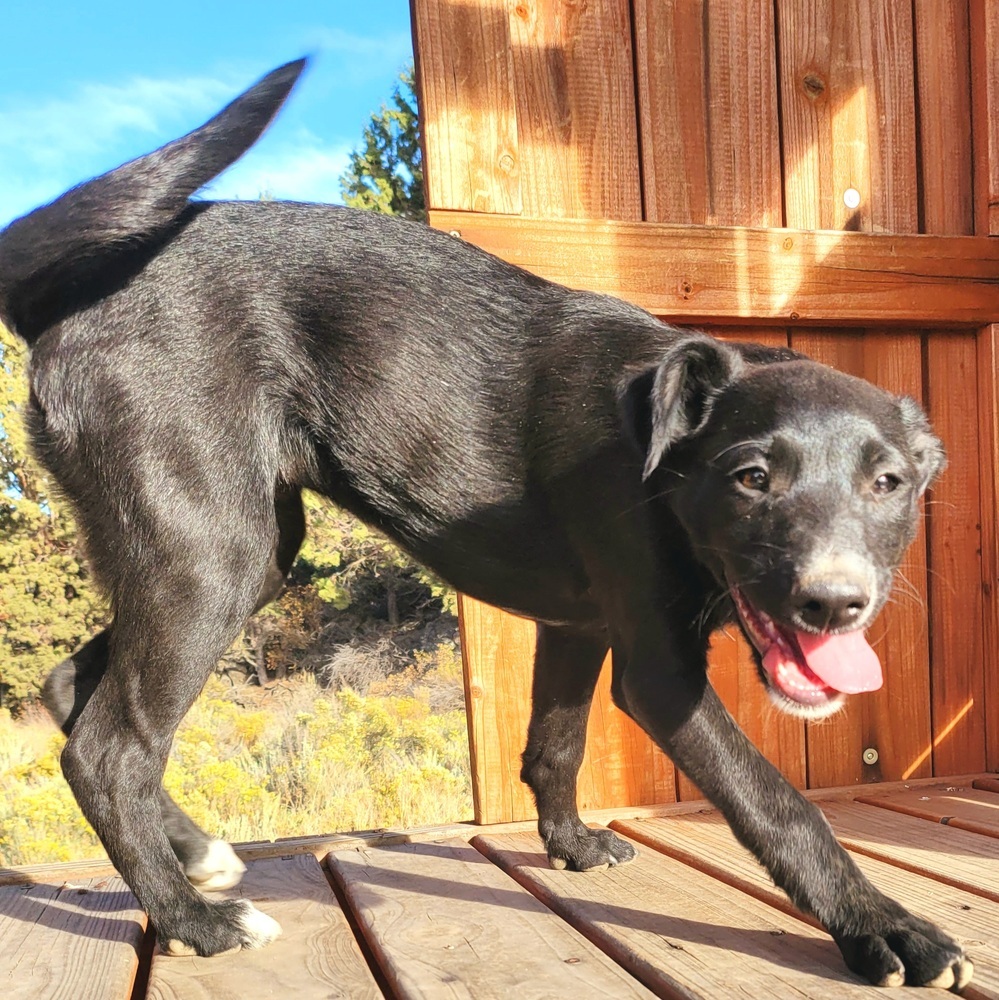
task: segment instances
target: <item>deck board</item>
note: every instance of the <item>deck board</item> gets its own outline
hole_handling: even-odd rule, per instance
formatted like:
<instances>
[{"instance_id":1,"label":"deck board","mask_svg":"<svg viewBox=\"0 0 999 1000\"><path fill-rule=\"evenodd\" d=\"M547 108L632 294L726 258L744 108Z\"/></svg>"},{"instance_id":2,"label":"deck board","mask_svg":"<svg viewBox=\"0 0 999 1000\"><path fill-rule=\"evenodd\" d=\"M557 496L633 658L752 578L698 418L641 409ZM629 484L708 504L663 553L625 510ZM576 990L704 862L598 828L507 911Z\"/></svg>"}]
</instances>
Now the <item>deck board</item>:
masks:
<instances>
[{"instance_id":1,"label":"deck board","mask_svg":"<svg viewBox=\"0 0 999 1000\"><path fill-rule=\"evenodd\" d=\"M931 875L935 879L999 902L999 848L994 839L947 825L856 802L819 802L840 840L853 851L888 861L896 866Z\"/></svg>"},{"instance_id":2,"label":"deck board","mask_svg":"<svg viewBox=\"0 0 999 1000\"><path fill-rule=\"evenodd\" d=\"M35 866L20 873L26 884L0 885L0 979L15 1000L223 1000L347 998L409 1000L578 997L639 998L795 997L799 1000L860 1000L873 992L849 974L828 934L798 914L751 856L738 845L717 812L697 803L603 813L599 819L645 843L636 862L607 872L578 874L550 869L536 834L520 824L489 828L460 824L441 828L299 839L280 856L281 844L248 846L246 878L231 894L250 899L281 922L285 934L265 949L209 959L171 958L150 952L144 916L118 876ZM992 775L836 790L813 796L863 871L890 896L946 928L964 943L977 967L969 1000L999 1000L999 852L995 834L959 828L952 817L986 827L998 798ZM881 998L908 997L911 991L878 991Z\"/></svg>"},{"instance_id":3,"label":"deck board","mask_svg":"<svg viewBox=\"0 0 999 1000\"><path fill-rule=\"evenodd\" d=\"M952 827L999 839L999 793L967 787L955 787L943 790L913 789L876 797L856 796L859 802L942 823Z\"/></svg>"},{"instance_id":4,"label":"deck board","mask_svg":"<svg viewBox=\"0 0 999 1000\"><path fill-rule=\"evenodd\" d=\"M908 908L937 923L954 936L966 947L975 964L974 986L981 996L999 999L999 911L992 902L974 894L876 858L855 854L854 858L863 872L880 889ZM613 827L649 846L660 850L764 901L790 913L796 912L784 893L774 885L765 871L737 841L721 817L713 814L702 814L697 816L615 823Z\"/></svg>"},{"instance_id":5,"label":"deck board","mask_svg":"<svg viewBox=\"0 0 999 1000\"><path fill-rule=\"evenodd\" d=\"M138 966L138 955L146 930L147 918L122 880L115 875L60 883L0 887L0 982L5 1000L103 1000L129 997Z\"/></svg>"},{"instance_id":6,"label":"deck board","mask_svg":"<svg viewBox=\"0 0 999 1000\"><path fill-rule=\"evenodd\" d=\"M282 937L267 948L208 958L153 955L147 994L148 1000L229 1000L339 998L346 1000L380 1000L382 995L358 947L348 923L318 862L310 854L264 859L251 862L239 888L212 896L249 899L282 924Z\"/></svg>"},{"instance_id":7,"label":"deck board","mask_svg":"<svg viewBox=\"0 0 999 1000\"><path fill-rule=\"evenodd\" d=\"M601 873L578 874L550 869L537 836L523 834L476 837L472 842L575 927L579 928L661 996L689 998L812 997L828 1000L869 997L869 988L848 973L835 946L827 934L672 858L645 849L633 863ZM879 997L901 999L909 995L900 989L879 991Z\"/></svg>"},{"instance_id":8,"label":"deck board","mask_svg":"<svg viewBox=\"0 0 999 1000\"><path fill-rule=\"evenodd\" d=\"M539 1000L554 997L641 998L653 996L644 987L465 842L449 841L334 852L326 858L393 990L401 1000L454 998Z\"/></svg>"}]
</instances>

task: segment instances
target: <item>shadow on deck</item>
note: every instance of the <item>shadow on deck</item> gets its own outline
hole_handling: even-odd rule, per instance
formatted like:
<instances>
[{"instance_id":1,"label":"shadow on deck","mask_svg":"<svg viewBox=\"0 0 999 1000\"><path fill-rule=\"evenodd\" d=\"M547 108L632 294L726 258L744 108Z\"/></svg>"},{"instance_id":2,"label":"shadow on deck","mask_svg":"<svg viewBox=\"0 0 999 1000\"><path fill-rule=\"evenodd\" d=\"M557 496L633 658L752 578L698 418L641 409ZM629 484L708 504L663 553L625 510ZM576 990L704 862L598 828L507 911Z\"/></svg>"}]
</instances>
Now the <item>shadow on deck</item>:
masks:
<instances>
[{"instance_id":1,"label":"shadow on deck","mask_svg":"<svg viewBox=\"0 0 999 1000\"><path fill-rule=\"evenodd\" d=\"M833 941L794 910L716 814L701 803L589 815L644 846L636 862L604 873L574 874L550 869L531 824L450 827L242 845L239 850L249 867L242 885L230 894L250 899L282 923L284 935L268 948L210 959L165 957L156 953L144 914L117 875L101 861L0 871L0 958L5 1000L65 997L80 1000L311 998L486 998L788 997L830 1000L873 995L844 968ZM875 883L906 906L938 922L963 942L976 964L975 979L965 996L999 998L999 779L986 776L813 792L840 839ZM899 990L881 990L878 997L912 996Z\"/></svg>"}]
</instances>

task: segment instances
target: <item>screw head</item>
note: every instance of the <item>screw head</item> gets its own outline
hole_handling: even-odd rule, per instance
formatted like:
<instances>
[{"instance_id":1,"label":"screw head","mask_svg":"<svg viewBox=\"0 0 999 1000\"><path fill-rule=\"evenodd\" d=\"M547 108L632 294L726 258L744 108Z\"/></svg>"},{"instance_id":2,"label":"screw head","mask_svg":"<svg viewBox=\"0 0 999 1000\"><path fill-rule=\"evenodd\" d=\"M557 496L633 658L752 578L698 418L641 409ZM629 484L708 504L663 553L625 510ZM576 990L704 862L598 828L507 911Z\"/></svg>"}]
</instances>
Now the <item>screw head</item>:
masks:
<instances>
[{"instance_id":1,"label":"screw head","mask_svg":"<svg viewBox=\"0 0 999 1000\"><path fill-rule=\"evenodd\" d=\"M879 758L879 752L874 748L868 748L863 751L862 757L865 764L872 765L878 762Z\"/></svg>"}]
</instances>

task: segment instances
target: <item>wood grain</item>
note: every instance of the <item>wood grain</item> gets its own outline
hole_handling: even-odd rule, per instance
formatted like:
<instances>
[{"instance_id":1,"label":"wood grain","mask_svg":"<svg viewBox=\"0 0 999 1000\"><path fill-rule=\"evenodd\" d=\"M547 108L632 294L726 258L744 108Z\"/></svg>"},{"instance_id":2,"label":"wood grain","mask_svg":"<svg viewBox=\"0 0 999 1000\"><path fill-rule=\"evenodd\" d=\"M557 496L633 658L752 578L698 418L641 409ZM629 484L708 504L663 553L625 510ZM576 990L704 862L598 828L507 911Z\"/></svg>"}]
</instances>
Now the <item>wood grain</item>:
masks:
<instances>
[{"instance_id":1,"label":"wood grain","mask_svg":"<svg viewBox=\"0 0 999 1000\"><path fill-rule=\"evenodd\" d=\"M977 399L967 391L974 384L977 359L975 336L932 331L925 335L925 361L929 376L925 400L933 428L946 444L949 459L946 473L933 488L927 506L928 583L932 671L933 773L946 774L985 767L985 678L982 652L981 539ZM914 4L918 89L919 159L922 229L928 233L959 235L973 233L970 51L968 5L964 0L917 0Z\"/></svg>"},{"instance_id":2,"label":"wood grain","mask_svg":"<svg viewBox=\"0 0 999 1000\"><path fill-rule=\"evenodd\" d=\"M808 724L809 786L815 788L859 782L930 776L932 772L932 735L930 709L929 640L926 612L927 582L925 533L921 528L900 567L894 598L868 630L868 636L882 663L885 682L879 691L850 699L842 712L820 724ZM792 346L816 360L871 381L892 392L922 397L922 359L919 338L892 333L796 332L792 334ZM865 763L863 753L870 748L878 752L876 764Z\"/></svg>"},{"instance_id":3,"label":"wood grain","mask_svg":"<svg viewBox=\"0 0 999 1000\"><path fill-rule=\"evenodd\" d=\"M717 998L782 997L862 998L870 991L849 975L832 941L822 932L672 858L645 849L633 863L589 876L550 870L536 838L528 835L480 836L472 842L562 917L589 937L660 996ZM903 998L901 989L883 994Z\"/></svg>"},{"instance_id":4,"label":"wood grain","mask_svg":"<svg viewBox=\"0 0 999 1000\"><path fill-rule=\"evenodd\" d=\"M720 225L777 226L782 223L780 144L778 128L774 16L772 0L745 0L741 3L710 3L705 0L640 0L635 4L636 70L639 99L645 218L650 221Z\"/></svg>"},{"instance_id":5,"label":"wood grain","mask_svg":"<svg viewBox=\"0 0 999 1000\"><path fill-rule=\"evenodd\" d=\"M971 78L975 83L971 91L975 167L974 176L974 202L975 232L981 235L999 234L999 62L999 6L991 0L969 0Z\"/></svg>"},{"instance_id":6,"label":"wood grain","mask_svg":"<svg viewBox=\"0 0 999 1000\"><path fill-rule=\"evenodd\" d=\"M781 0L777 3L782 103L786 220L789 225L805 228L912 233L918 230L912 15L911 0ZM843 198L848 188L860 193L857 208L848 207Z\"/></svg>"},{"instance_id":7,"label":"wood grain","mask_svg":"<svg viewBox=\"0 0 999 1000\"><path fill-rule=\"evenodd\" d=\"M986 766L991 770L999 769L999 529L996 524L999 513L999 325L991 325L980 329L977 338L976 388L977 392L979 464L981 499L980 513L981 539L981 593L983 622L984 710L986 725Z\"/></svg>"},{"instance_id":8,"label":"wood grain","mask_svg":"<svg viewBox=\"0 0 999 1000\"><path fill-rule=\"evenodd\" d=\"M873 798L858 795L857 801L914 816L939 822L951 827L999 839L999 794L970 788L955 788L941 791L915 790L899 791L890 795Z\"/></svg>"},{"instance_id":9,"label":"wood grain","mask_svg":"<svg viewBox=\"0 0 999 1000\"><path fill-rule=\"evenodd\" d=\"M875 857L899 867L918 872L999 903L999 853L993 839L943 824L878 808L867 804L843 800L834 802L820 801L820 805L839 839L853 851Z\"/></svg>"},{"instance_id":10,"label":"wood grain","mask_svg":"<svg viewBox=\"0 0 999 1000\"><path fill-rule=\"evenodd\" d=\"M450 997L504 1000L514 996L528 1000L576 996L618 998L651 997L645 988L462 840L332 853L326 862L345 895L395 995L402 1000L439 1000Z\"/></svg>"},{"instance_id":11,"label":"wood grain","mask_svg":"<svg viewBox=\"0 0 999 1000\"><path fill-rule=\"evenodd\" d=\"M507 6L518 121L521 185L524 214L547 218L581 218L642 219L637 130L629 5L624 3L579 3L572 0L520 0ZM491 58L489 48L481 48L479 58Z\"/></svg>"},{"instance_id":12,"label":"wood grain","mask_svg":"<svg viewBox=\"0 0 999 1000\"><path fill-rule=\"evenodd\" d=\"M321 996L349 1000L381 1000L382 994L364 960L347 921L315 857L306 854L251 861L240 887L211 897L247 898L282 925L282 936L265 948L206 958L167 957L157 952L153 957L147 995L152 1000L252 1000L256 998Z\"/></svg>"},{"instance_id":13,"label":"wood grain","mask_svg":"<svg viewBox=\"0 0 999 1000\"><path fill-rule=\"evenodd\" d=\"M462 238L532 272L565 285L616 295L659 316L681 322L757 324L918 326L943 327L978 326L999 317L999 244L986 238L822 232L576 220L541 220L459 212L431 211L430 221L436 228L460 233Z\"/></svg>"},{"instance_id":14,"label":"wood grain","mask_svg":"<svg viewBox=\"0 0 999 1000\"><path fill-rule=\"evenodd\" d=\"M914 234L919 228L914 85L914 47L911 0L889 0L876 4L846 0L782 0L778 3L784 136L786 217L789 225ZM928 635L924 612L927 594L926 541L923 531L905 557L898 602L888 606L870 631L885 671L885 685L877 694L852 699L846 711L824 724L808 726L809 785L814 786L928 775L932 770ZM795 331L791 345L814 359L875 382L888 390L923 398L922 347L919 336L880 333L812 333ZM859 193L859 206L849 208L843 198L849 188ZM877 764L865 764L863 752L877 750Z\"/></svg>"},{"instance_id":15,"label":"wood grain","mask_svg":"<svg viewBox=\"0 0 999 1000\"><path fill-rule=\"evenodd\" d=\"M867 856L856 855L854 859L864 874L879 888L907 908L939 924L971 950L975 966L975 986L987 996L999 998L999 910L979 896ZM718 815L615 824L615 828L656 849L694 864L698 869L779 909L792 913L796 912L784 893L778 889L752 855L739 844Z\"/></svg>"},{"instance_id":16,"label":"wood grain","mask_svg":"<svg viewBox=\"0 0 999 1000\"><path fill-rule=\"evenodd\" d=\"M508 16L502 7L484 0L456 4L441 0L421 0L412 4L414 38L417 60L417 80L423 145L427 204L434 207L518 214L522 208L516 111Z\"/></svg>"},{"instance_id":17,"label":"wood grain","mask_svg":"<svg viewBox=\"0 0 999 1000\"><path fill-rule=\"evenodd\" d=\"M7 886L0 889L0 943L5 997L16 1000L103 1000L107 997L124 999L130 995L138 966L138 954L146 929L146 916L119 876L102 876L54 885Z\"/></svg>"},{"instance_id":18,"label":"wood grain","mask_svg":"<svg viewBox=\"0 0 999 1000\"><path fill-rule=\"evenodd\" d=\"M536 818L532 794L520 780L521 756L525 742L531 707L531 674L534 658L535 624L505 613L462 595L460 601L473 788L476 821L484 825ZM578 778L577 802L580 809L589 810L674 801L675 793L673 765L613 702L610 695L610 661L609 656L599 680L589 718L587 748Z\"/></svg>"}]
</instances>

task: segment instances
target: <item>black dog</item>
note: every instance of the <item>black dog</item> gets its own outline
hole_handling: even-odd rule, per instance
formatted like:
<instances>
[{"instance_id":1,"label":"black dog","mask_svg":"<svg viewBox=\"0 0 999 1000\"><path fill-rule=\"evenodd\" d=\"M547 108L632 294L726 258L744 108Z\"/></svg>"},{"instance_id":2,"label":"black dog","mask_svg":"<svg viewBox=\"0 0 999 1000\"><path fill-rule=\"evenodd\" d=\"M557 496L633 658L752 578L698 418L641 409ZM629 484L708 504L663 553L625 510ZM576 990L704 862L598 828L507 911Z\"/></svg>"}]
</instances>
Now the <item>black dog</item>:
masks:
<instances>
[{"instance_id":1,"label":"black dog","mask_svg":"<svg viewBox=\"0 0 999 1000\"><path fill-rule=\"evenodd\" d=\"M541 833L553 865L586 870L628 861L635 852L614 834L582 826L574 802L589 702L606 649L614 652L613 696L703 790L796 904L829 928L850 967L873 982L964 986L972 968L955 941L875 890L840 847L822 818L747 741L705 681L710 632L737 614L760 653L760 671L781 707L816 718L836 709L844 693L877 687L881 671L861 632L888 597L892 574L914 533L918 498L943 464L942 452L918 406L783 350L731 345L669 327L621 301L557 287L426 227L338 208L275 203L190 203L189 196L248 149L280 107L303 67L296 62L274 72L192 134L88 183L16 222L0 236L0 317L32 346L30 416L37 451L73 504L114 611L113 625L52 673L46 702L69 735L62 766L84 813L152 919L165 951L209 955L270 941L278 925L243 901L210 902L191 886L232 883L241 869L230 849L194 826L161 790L162 771L174 729L248 616L277 594L302 539L301 487L319 491L384 531L459 589L539 622L533 709L522 776L536 795Z\"/></svg>"}]
</instances>

